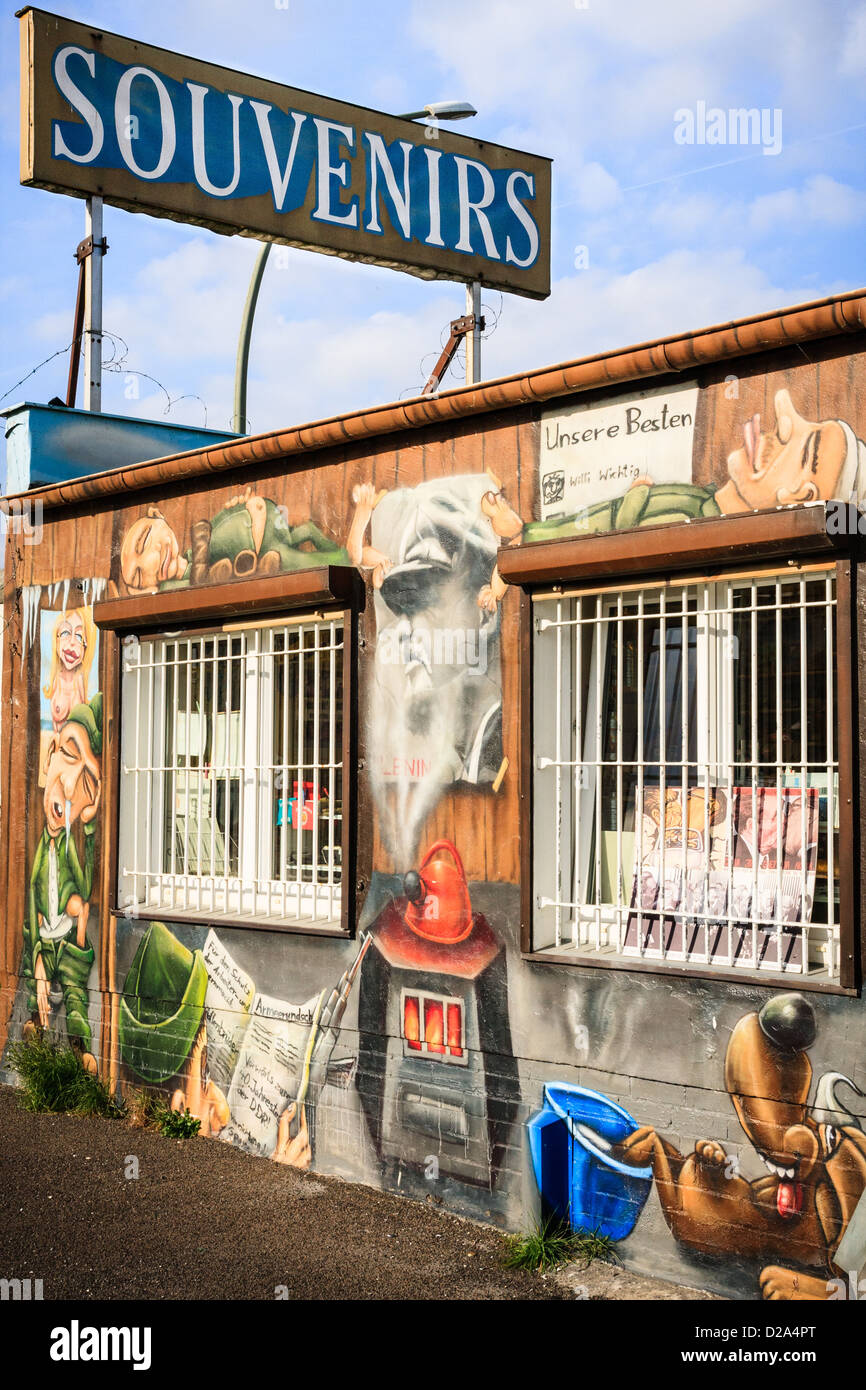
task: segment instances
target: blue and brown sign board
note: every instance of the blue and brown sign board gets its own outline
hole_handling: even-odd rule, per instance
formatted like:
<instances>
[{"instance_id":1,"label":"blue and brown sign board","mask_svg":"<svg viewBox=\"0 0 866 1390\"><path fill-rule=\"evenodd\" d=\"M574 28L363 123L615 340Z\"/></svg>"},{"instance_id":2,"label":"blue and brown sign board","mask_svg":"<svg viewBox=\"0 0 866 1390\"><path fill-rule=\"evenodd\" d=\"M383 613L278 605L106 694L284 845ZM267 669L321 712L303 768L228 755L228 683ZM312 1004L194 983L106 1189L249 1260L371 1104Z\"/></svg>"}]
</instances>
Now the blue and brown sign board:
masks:
<instances>
[{"instance_id":1,"label":"blue and brown sign board","mask_svg":"<svg viewBox=\"0 0 866 1390\"><path fill-rule=\"evenodd\" d=\"M126 209L407 271L423 278L479 282L501 290L541 299L550 291L550 161L196 60L31 8L21 10L22 183L77 196L95 196Z\"/></svg>"}]
</instances>

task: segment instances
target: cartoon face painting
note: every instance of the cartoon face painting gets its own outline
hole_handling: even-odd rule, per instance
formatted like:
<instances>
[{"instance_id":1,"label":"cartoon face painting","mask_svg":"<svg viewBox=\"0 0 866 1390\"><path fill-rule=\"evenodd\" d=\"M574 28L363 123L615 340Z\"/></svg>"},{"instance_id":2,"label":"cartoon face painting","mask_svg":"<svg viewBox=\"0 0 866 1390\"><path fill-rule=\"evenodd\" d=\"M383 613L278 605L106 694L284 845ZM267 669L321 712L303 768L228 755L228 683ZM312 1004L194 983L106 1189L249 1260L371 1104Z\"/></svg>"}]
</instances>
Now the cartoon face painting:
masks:
<instances>
[{"instance_id":1,"label":"cartoon face painting","mask_svg":"<svg viewBox=\"0 0 866 1390\"><path fill-rule=\"evenodd\" d=\"M781 389L775 393L773 418L765 421L757 411L743 425L743 445L728 455L727 463L730 480L744 507L759 509L830 498L838 495L837 487L849 445L842 424L836 420L811 421L798 413L787 390Z\"/></svg>"},{"instance_id":2,"label":"cartoon face painting","mask_svg":"<svg viewBox=\"0 0 866 1390\"><path fill-rule=\"evenodd\" d=\"M129 590L140 591L156 588L160 583L182 578L187 568L187 559L181 554L177 536L156 508L149 507L146 514L132 523L123 540L120 559L121 574Z\"/></svg>"},{"instance_id":3,"label":"cartoon face painting","mask_svg":"<svg viewBox=\"0 0 866 1390\"><path fill-rule=\"evenodd\" d=\"M57 835L66 826L79 821L86 825L94 819L98 808L101 782L100 765L91 748L86 729L80 723L68 722L49 746L43 802L46 824L50 836Z\"/></svg>"}]
</instances>

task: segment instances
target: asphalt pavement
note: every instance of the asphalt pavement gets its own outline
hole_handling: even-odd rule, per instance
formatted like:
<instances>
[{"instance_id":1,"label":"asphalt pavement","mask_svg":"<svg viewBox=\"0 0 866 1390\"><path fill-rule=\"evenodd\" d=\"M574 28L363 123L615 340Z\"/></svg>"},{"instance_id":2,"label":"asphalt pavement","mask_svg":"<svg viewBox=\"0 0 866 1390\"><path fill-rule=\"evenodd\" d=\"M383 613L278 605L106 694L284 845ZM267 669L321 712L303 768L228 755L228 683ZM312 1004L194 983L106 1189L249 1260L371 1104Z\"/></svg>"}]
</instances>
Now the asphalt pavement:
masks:
<instances>
[{"instance_id":1,"label":"asphalt pavement","mask_svg":"<svg viewBox=\"0 0 866 1390\"><path fill-rule=\"evenodd\" d=\"M130 1129L122 1120L30 1113L21 1108L14 1089L0 1086L0 1278L41 1279L43 1300L173 1300L374 1299L451 1300L574 1300L574 1293L556 1281L502 1267L503 1237L494 1229L451 1216L438 1208L332 1178L303 1173L207 1139L171 1140L156 1132Z\"/></svg>"}]
</instances>

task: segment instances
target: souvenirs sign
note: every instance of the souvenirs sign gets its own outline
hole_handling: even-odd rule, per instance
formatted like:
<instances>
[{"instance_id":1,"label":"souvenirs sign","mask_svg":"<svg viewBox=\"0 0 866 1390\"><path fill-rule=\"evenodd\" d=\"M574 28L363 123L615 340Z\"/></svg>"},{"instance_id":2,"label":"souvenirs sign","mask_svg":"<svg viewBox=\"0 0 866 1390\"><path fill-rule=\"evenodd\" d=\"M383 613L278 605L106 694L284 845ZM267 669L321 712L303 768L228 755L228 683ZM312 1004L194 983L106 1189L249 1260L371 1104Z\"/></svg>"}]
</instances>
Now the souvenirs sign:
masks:
<instances>
[{"instance_id":1,"label":"souvenirs sign","mask_svg":"<svg viewBox=\"0 0 866 1390\"><path fill-rule=\"evenodd\" d=\"M481 282L504 291L544 299L550 292L550 161L202 62L27 7L20 12L22 132L21 183L79 196L97 196L122 208L407 271L423 278Z\"/></svg>"}]
</instances>

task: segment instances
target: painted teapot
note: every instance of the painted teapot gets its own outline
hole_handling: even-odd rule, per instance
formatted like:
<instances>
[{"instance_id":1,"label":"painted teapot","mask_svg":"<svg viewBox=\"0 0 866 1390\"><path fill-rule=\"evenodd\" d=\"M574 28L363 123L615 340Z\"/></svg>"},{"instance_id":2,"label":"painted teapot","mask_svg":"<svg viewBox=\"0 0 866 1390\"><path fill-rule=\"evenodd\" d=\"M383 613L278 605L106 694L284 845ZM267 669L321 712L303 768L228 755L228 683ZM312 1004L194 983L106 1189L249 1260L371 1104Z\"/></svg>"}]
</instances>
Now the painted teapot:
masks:
<instances>
[{"instance_id":1,"label":"painted teapot","mask_svg":"<svg viewBox=\"0 0 866 1390\"><path fill-rule=\"evenodd\" d=\"M429 848L418 869L408 872L402 880L407 903L404 919L408 927L419 936L442 945L455 945L466 939L472 931L472 910L464 867L458 851L450 841L441 838Z\"/></svg>"}]
</instances>

